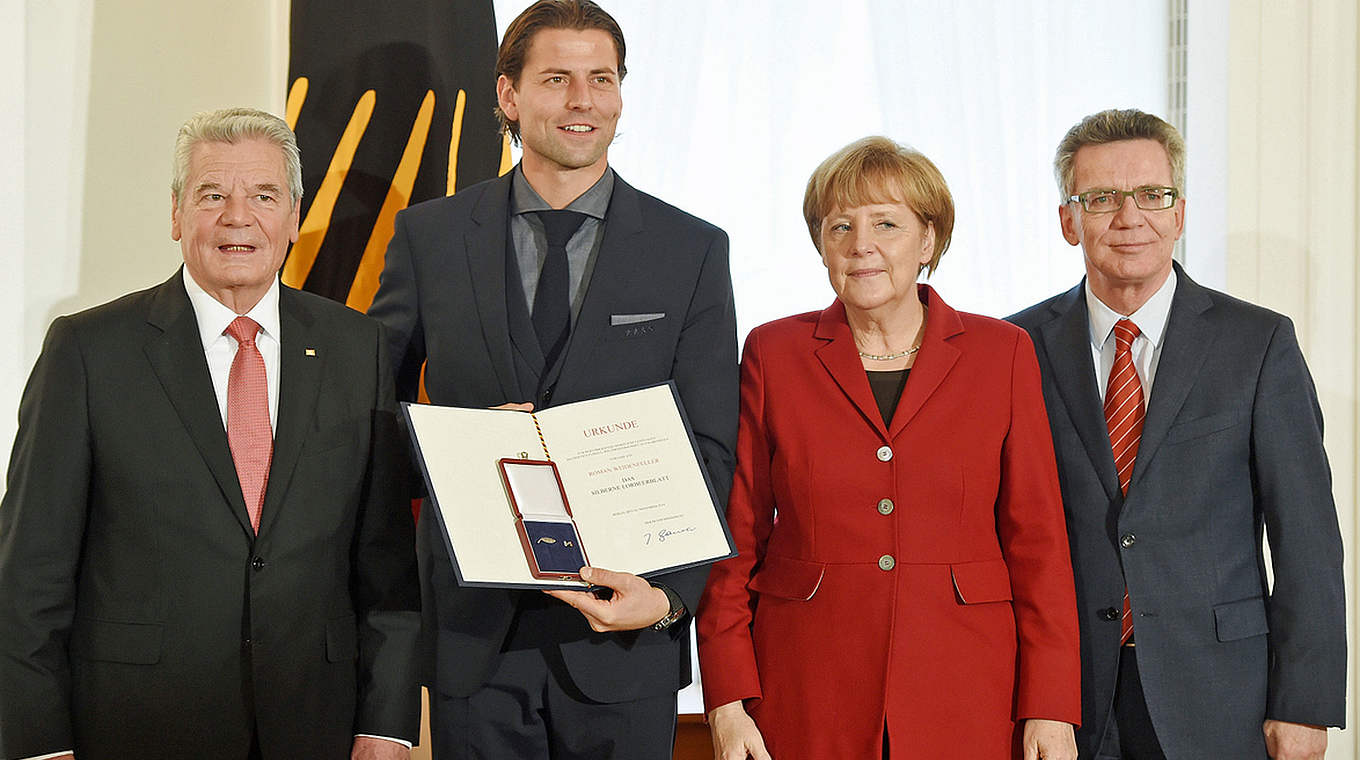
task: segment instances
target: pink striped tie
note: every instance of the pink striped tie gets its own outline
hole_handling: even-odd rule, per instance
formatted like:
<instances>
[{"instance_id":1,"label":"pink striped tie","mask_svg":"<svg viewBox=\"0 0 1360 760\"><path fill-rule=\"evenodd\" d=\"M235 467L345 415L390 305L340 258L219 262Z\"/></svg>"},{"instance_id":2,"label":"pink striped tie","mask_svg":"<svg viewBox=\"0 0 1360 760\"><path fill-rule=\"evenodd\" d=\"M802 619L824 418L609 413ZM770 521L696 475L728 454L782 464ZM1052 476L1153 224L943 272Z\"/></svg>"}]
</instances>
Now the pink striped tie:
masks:
<instances>
[{"instance_id":1,"label":"pink striped tie","mask_svg":"<svg viewBox=\"0 0 1360 760\"><path fill-rule=\"evenodd\" d=\"M268 402L268 386L264 361L256 345L256 337L261 328L257 323L245 316L238 316L224 332L237 340L238 347L229 372L227 399L227 434L240 485L253 529L258 533L272 453L272 433Z\"/></svg>"},{"instance_id":2,"label":"pink striped tie","mask_svg":"<svg viewBox=\"0 0 1360 760\"><path fill-rule=\"evenodd\" d=\"M1128 319L1119 319L1114 328L1116 351L1107 386L1104 410L1114 460L1122 494L1127 494L1141 438L1144 416L1143 391L1133 361L1131 348L1133 340L1140 334L1137 326ZM1126 588L1124 596L1121 623L1121 645L1128 643L1133 633L1130 599Z\"/></svg>"}]
</instances>

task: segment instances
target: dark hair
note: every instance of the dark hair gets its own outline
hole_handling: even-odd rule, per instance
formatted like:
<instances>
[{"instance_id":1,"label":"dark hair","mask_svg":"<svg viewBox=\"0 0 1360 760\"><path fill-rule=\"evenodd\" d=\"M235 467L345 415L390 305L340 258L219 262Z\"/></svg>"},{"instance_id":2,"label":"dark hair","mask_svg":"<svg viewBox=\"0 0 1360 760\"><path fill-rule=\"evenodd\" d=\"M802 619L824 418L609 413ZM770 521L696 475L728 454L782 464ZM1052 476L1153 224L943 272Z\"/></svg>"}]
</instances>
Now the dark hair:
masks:
<instances>
[{"instance_id":1,"label":"dark hair","mask_svg":"<svg viewBox=\"0 0 1360 760\"><path fill-rule=\"evenodd\" d=\"M505 76L514 86L518 87L528 50L534 36L540 31L548 29L599 30L608 33L614 41L618 59L618 73L620 81L626 76L624 36L616 20L592 0L538 0L511 22L499 47L496 64L496 76ZM517 146L520 141L519 123L509 119L499 106L494 109L503 134L508 134Z\"/></svg>"}]
</instances>

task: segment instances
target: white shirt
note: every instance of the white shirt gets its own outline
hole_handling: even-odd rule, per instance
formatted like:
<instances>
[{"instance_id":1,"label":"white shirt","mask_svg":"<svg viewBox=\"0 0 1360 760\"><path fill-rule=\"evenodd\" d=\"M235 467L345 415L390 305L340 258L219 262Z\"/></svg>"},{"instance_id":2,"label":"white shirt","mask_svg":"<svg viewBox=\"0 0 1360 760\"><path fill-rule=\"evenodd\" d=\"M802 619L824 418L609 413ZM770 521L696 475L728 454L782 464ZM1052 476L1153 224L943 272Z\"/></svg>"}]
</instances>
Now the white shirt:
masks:
<instances>
[{"instance_id":1,"label":"white shirt","mask_svg":"<svg viewBox=\"0 0 1360 760\"><path fill-rule=\"evenodd\" d=\"M238 315L204 290L193 278L185 267L182 271L185 288L194 311L222 420L225 428L227 415L227 392L230 369L238 347L237 341L224 332ZM263 357L266 371L268 402L272 430L276 430L279 387L280 353L279 281L275 278L266 293L246 315L262 327L255 344Z\"/></svg>"},{"instance_id":2,"label":"white shirt","mask_svg":"<svg viewBox=\"0 0 1360 760\"><path fill-rule=\"evenodd\" d=\"M1121 318L1127 318L1137 326L1140 332L1133 342L1131 348L1134 365L1142 386L1144 407L1147 406L1161 353L1177 279L1174 268L1164 283L1153 296L1131 315L1122 315L1110 308L1091 292L1089 278L1084 288L1088 308L1089 334L1099 394L1103 400L1116 351L1116 343L1113 333L1114 326Z\"/></svg>"}]
</instances>

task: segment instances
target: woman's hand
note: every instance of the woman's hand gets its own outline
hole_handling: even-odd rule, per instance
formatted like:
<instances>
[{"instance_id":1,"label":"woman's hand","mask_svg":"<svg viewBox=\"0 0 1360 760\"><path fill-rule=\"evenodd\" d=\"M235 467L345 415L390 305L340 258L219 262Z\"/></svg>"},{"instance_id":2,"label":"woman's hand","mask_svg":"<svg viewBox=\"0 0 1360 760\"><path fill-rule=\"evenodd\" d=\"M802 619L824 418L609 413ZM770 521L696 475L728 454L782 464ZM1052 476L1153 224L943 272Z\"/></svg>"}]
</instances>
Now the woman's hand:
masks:
<instances>
[{"instance_id":1,"label":"woman's hand","mask_svg":"<svg viewBox=\"0 0 1360 760\"><path fill-rule=\"evenodd\" d=\"M1029 719L1024 722L1023 733L1023 760L1076 760L1077 752L1072 725L1065 722L1043 719Z\"/></svg>"},{"instance_id":2,"label":"woman's hand","mask_svg":"<svg viewBox=\"0 0 1360 760\"><path fill-rule=\"evenodd\" d=\"M746 712L740 700L719 706L708 713L708 719L714 747L714 760L724 760L772 760L766 749L759 731L753 720Z\"/></svg>"}]
</instances>

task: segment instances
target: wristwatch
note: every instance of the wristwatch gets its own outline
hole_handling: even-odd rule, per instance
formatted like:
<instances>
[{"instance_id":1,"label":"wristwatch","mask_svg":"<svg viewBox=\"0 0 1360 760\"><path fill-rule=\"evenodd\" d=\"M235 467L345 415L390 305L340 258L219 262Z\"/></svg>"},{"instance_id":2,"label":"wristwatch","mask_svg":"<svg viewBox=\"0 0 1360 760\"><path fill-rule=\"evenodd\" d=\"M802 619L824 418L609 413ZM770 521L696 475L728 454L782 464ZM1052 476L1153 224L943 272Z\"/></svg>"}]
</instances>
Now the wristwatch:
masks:
<instances>
[{"instance_id":1,"label":"wristwatch","mask_svg":"<svg viewBox=\"0 0 1360 760\"><path fill-rule=\"evenodd\" d=\"M650 627L656 631L664 631L685 616L686 612L683 601L675 591L663 585L653 584L655 588L662 590L666 595L670 605L667 614Z\"/></svg>"}]
</instances>

